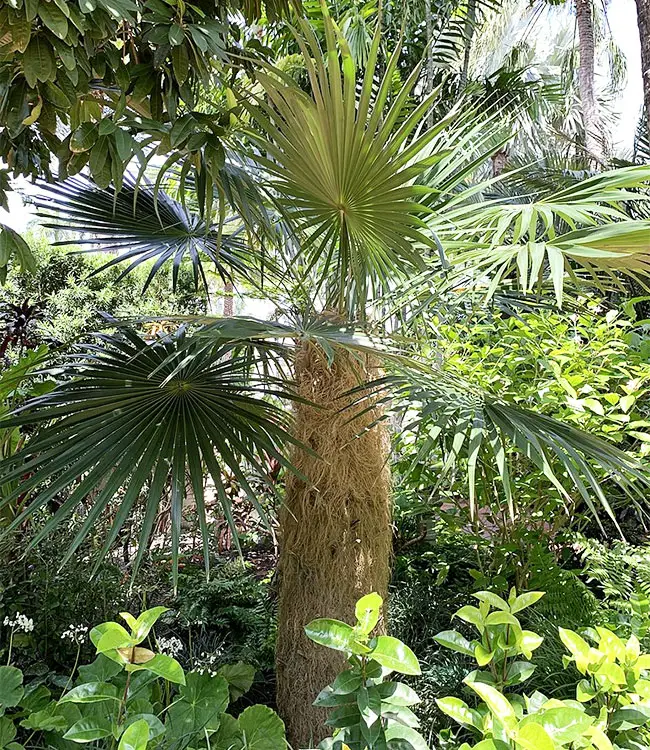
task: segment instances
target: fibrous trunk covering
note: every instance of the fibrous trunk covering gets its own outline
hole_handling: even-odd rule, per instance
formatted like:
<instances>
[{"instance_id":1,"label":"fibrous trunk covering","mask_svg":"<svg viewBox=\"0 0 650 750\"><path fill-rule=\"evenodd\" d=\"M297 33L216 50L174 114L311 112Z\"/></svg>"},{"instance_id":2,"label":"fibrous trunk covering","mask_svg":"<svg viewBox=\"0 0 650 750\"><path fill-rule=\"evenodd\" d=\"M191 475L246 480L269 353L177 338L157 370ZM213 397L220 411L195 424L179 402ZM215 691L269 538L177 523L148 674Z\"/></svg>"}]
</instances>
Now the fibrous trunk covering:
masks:
<instances>
[{"instance_id":1,"label":"fibrous trunk covering","mask_svg":"<svg viewBox=\"0 0 650 750\"><path fill-rule=\"evenodd\" d=\"M312 706L313 700L344 665L343 655L313 644L304 635L304 625L314 618L327 617L353 622L355 601L363 595L375 590L385 598L389 580L392 537L388 457L389 445L386 427L377 425L360 435L379 416L375 410L351 420L363 407L341 410L352 399L347 395L351 389L378 376L374 363L339 350L330 366L321 347L308 343L301 348L296 357L295 372L299 396L322 408L299 404L296 408L295 436L318 455L313 457L302 450L295 450L292 462L310 481L306 483L295 476L288 477L285 503L281 513L280 581L277 653L278 705L287 724L290 742L297 748L311 747L329 733L323 725L327 712Z\"/></svg>"}]
</instances>

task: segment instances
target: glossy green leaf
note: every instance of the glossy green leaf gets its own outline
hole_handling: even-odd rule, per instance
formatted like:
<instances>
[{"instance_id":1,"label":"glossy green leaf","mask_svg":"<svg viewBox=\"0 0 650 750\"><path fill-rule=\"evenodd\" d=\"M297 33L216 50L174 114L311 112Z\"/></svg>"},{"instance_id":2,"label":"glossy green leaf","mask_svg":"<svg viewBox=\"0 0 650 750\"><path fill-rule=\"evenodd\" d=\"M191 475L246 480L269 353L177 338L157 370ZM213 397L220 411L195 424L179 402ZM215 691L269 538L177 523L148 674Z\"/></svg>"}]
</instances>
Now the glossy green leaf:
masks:
<instances>
[{"instance_id":1,"label":"glossy green leaf","mask_svg":"<svg viewBox=\"0 0 650 750\"><path fill-rule=\"evenodd\" d=\"M444 631L434 636L434 640L441 645L450 649L469 656L474 656L475 649L472 645L466 638L456 631L451 630L449 631Z\"/></svg>"},{"instance_id":2,"label":"glossy green leaf","mask_svg":"<svg viewBox=\"0 0 650 750\"><path fill-rule=\"evenodd\" d=\"M84 718L75 723L64 735L64 739L79 743L89 743L109 737L112 733L110 724L105 720L90 718Z\"/></svg>"},{"instance_id":3,"label":"glossy green leaf","mask_svg":"<svg viewBox=\"0 0 650 750\"><path fill-rule=\"evenodd\" d=\"M60 699L59 703L96 703L106 701L119 701L117 687L109 683L95 682L89 682L73 688L69 691Z\"/></svg>"},{"instance_id":4,"label":"glossy green leaf","mask_svg":"<svg viewBox=\"0 0 650 750\"><path fill-rule=\"evenodd\" d=\"M415 655L410 648L394 637L381 635L377 637L370 642L370 657L386 668L408 675L417 675L421 674L419 663Z\"/></svg>"},{"instance_id":5,"label":"glossy green leaf","mask_svg":"<svg viewBox=\"0 0 650 750\"><path fill-rule=\"evenodd\" d=\"M118 750L146 750L148 744L150 731L149 726L146 720L141 719L127 726L122 735L118 746Z\"/></svg>"},{"instance_id":6,"label":"glossy green leaf","mask_svg":"<svg viewBox=\"0 0 650 750\"><path fill-rule=\"evenodd\" d=\"M373 592L361 598L356 604L355 609L355 613L357 620L357 627L366 635L372 631L378 622L383 601L378 594Z\"/></svg>"}]
</instances>

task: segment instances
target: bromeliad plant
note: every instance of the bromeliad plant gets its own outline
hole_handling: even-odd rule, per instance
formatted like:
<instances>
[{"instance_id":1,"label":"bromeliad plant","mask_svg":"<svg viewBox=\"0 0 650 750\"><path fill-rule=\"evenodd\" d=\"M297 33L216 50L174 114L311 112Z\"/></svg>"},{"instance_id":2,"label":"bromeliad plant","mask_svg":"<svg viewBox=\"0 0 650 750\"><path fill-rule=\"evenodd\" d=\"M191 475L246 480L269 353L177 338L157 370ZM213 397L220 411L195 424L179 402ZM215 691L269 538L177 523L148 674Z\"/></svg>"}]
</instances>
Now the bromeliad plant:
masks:
<instances>
[{"instance_id":1,"label":"bromeliad plant","mask_svg":"<svg viewBox=\"0 0 650 750\"><path fill-rule=\"evenodd\" d=\"M379 621L383 599L375 592L361 598L356 605L357 623L353 626L334 619L316 619L305 628L307 636L316 643L346 654L350 666L317 696L313 705L332 709L326 724L335 729L334 736L323 741L319 746L324 750L394 750L401 748L427 750L428 744L416 730L420 723L409 707L419 702L417 694L405 684L385 679L394 671L407 675L420 675L420 667L417 659L411 650L399 640L389 636L372 634Z\"/></svg>"},{"instance_id":2,"label":"bromeliad plant","mask_svg":"<svg viewBox=\"0 0 650 750\"><path fill-rule=\"evenodd\" d=\"M267 706L249 706L236 719L225 713L230 701L235 700L251 687L254 671L244 665L224 666L217 673L185 672L179 662L165 654L154 652L145 645L158 618L167 610L163 606L144 611L138 618L128 613L121 613L129 629L116 622L103 623L91 630L90 637L97 650L97 657L92 664L80 668L76 685L57 700L52 698L50 690L43 684L24 685L22 672L13 666L0 667L0 749L23 750L23 745L15 741L18 733L26 730L30 747L69 747L69 742L89 745L102 750L151 750L157 748L176 750L208 748L212 750L279 749L286 746L283 721Z\"/></svg>"}]
</instances>

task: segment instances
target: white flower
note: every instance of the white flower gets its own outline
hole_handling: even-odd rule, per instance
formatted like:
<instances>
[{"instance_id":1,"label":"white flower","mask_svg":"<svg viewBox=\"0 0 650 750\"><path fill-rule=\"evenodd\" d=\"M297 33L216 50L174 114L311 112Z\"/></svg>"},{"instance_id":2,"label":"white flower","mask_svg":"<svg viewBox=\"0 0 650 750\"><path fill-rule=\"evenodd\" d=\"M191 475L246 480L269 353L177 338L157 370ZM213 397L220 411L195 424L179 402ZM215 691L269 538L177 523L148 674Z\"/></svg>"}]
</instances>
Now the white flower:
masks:
<instances>
[{"instance_id":1,"label":"white flower","mask_svg":"<svg viewBox=\"0 0 650 750\"><path fill-rule=\"evenodd\" d=\"M8 626L15 630L22 631L26 633L34 631L34 623L32 618L29 618L17 611L13 619L6 616L3 621L4 626Z\"/></svg>"},{"instance_id":2,"label":"white flower","mask_svg":"<svg viewBox=\"0 0 650 750\"><path fill-rule=\"evenodd\" d=\"M161 652L165 653L173 657L175 657L183 651L184 647L182 641L178 638L174 636L168 638L161 637L157 639L158 646Z\"/></svg>"},{"instance_id":3,"label":"white flower","mask_svg":"<svg viewBox=\"0 0 650 750\"><path fill-rule=\"evenodd\" d=\"M77 625L71 624L61 635L61 640L69 640L79 645L81 645L85 643L87 639L88 627L84 625Z\"/></svg>"}]
</instances>

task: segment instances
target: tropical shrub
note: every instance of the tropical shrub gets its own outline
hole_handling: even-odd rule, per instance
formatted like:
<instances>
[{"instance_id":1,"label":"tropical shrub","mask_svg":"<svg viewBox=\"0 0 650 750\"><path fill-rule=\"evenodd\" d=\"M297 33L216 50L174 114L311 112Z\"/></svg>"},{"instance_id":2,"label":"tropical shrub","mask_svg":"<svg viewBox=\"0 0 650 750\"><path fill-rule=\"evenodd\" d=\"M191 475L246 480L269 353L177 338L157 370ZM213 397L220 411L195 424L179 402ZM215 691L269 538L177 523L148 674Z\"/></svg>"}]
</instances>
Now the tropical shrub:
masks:
<instances>
[{"instance_id":1,"label":"tropical shrub","mask_svg":"<svg viewBox=\"0 0 650 750\"><path fill-rule=\"evenodd\" d=\"M356 605L356 622L355 626L333 619L318 619L311 622L305 628L306 635L316 643L345 654L350 666L319 694L314 702L315 706L332 709L325 724L334 728L334 736L323 741L319 746L323 750L371 750L407 748L415 750L427 750L425 739L417 731L420 722L410 708L419 701L417 694L405 684L385 679L394 671L406 675L420 674L419 662L411 650L395 637L371 634L379 622L383 599L375 592L361 598Z\"/></svg>"},{"instance_id":2,"label":"tropical shrub","mask_svg":"<svg viewBox=\"0 0 650 750\"><path fill-rule=\"evenodd\" d=\"M222 667L218 672L203 670L185 672L178 661L171 656L146 647L157 644L151 629L167 608L155 607L144 612L137 618L128 613L121 614L128 628L116 622L106 622L92 629L89 635L98 655L93 663L80 667L73 687L72 676L58 700L45 685L36 681L25 685L22 671L10 664L0 668L0 746L9 750L21 750L24 745L15 739L26 733L30 747L70 747L69 742L100 748L117 747L121 750L144 750L148 748L233 750L245 748L267 750L285 747L283 722L271 709L265 706L249 706L236 718L226 713L229 703L238 698L251 686L253 670L242 664ZM17 617L14 627L27 628L30 622ZM79 642L85 633L78 630L69 634Z\"/></svg>"},{"instance_id":3,"label":"tropical shrub","mask_svg":"<svg viewBox=\"0 0 650 750\"><path fill-rule=\"evenodd\" d=\"M481 701L473 708L457 696L438 700L439 709L463 727L454 746L464 750L557 750L563 748L601 750L650 747L650 682L645 676L650 667L650 655L642 654L639 640L634 634L625 642L609 629L601 627L587 629L585 635L594 645L574 631L560 628L559 635L569 654L564 657L565 667L574 664L580 676L575 687L575 699L566 700L550 699L537 690L528 695L505 692L529 680L535 669L535 664L516 660L520 654L529 659L544 639L535 633L523 630L516 615L543 596L542 592L530 592L518 595L513 588L507 601L489 592L478 592L479 607L465 606L456 615L477 629L480 638L470 641L454 630L442 633L436 638L442 645L473 656L479 668L465 676L465 684ZM470 736L477 744L461 741ZM448 735L444 742L450 747Z\"/></svg>"}]
</instances>

